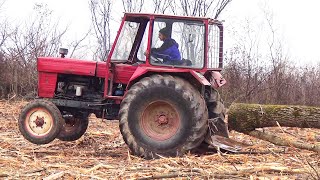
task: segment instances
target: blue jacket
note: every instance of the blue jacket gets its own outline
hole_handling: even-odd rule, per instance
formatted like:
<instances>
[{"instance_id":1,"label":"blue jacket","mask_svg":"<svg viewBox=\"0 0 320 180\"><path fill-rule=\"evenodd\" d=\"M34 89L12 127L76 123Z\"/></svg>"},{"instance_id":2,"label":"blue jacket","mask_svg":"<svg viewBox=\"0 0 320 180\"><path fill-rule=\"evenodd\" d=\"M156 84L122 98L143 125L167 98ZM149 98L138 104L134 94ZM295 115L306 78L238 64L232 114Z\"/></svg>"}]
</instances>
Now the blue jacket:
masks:
<instances>
[{"instance_id":1,"label":"blue jacket","mask_svg":"<svg viewBox=\"0 0 320 180\"><path fill-rule=\"evenodd\" d=\"M181 64L181 56L178 48L179 46L174 39L168 38L167 39L166 38L160 48L151 48L151 55L157 58L159 58L163 59L164 64Z\"/></svg>"}]
</instances>

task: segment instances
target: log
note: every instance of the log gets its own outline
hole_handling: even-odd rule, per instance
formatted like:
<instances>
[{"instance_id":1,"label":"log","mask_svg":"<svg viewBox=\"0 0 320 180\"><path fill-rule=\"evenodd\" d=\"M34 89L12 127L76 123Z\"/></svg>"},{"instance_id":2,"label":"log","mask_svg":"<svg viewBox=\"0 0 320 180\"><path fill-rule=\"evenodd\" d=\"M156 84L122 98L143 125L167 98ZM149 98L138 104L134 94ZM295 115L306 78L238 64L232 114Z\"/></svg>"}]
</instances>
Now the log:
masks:
<instances>
[{"instance_id":1,"label":"log","mask_svg":"<svg viewBox=\"0 0 320 180\"><path fill-rule=\"evenodd\" d=\"M239 132L249 132L255 130L256 128L273 127L278 126L277 122L283 127L289 127L312 128L320 128L320 107L299 106L283 105L269 105L251 104L233 103L229 108L228 113L228 121L229 129L238 131Z\"/></svg>"},{"instance_id":2,"label":"log","mask_svg":"<svg viewBox=\"0 0 320 180\"><path fill-rule=\"evenodd\" d=\"M254 130L255 131L246 132L246 134L272 143L276 145L282 146L293 147L301 149L303 149L320 153L320 145L313 143L302 142L286 139L282 137L276 136L276 135L265 132Z\"/></svg>"}]
</instances>

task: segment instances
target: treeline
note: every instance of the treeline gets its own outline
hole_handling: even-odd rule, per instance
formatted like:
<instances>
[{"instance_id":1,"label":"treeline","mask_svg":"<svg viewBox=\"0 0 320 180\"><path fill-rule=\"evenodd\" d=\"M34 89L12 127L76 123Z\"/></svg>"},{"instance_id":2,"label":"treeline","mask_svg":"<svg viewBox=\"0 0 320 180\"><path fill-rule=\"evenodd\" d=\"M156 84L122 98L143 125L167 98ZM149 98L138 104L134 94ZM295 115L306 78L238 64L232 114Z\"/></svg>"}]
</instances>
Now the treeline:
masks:
<instances>
[{"instance_id":1,"label":"treeline","mask_svg":"<svg viewBox=\"0 0 320 180\"><path fill-rule=\"evenodd\" d=\"M234 102L266 104L284 104L297 105L320 106L320 97L319 93L320 87L320 65L308 65L302 66L298 65L294 65L295 63L291 61L285 61L275 65L274 67L265 67L253 68L250 66L246 66L239 62L231 58L224 70L223 74L228 82L221 90L227 106Z\"/></svg>"},{"instance_id":2,"label":"treeline","mask_svg":"<svg viewBox=\"0 0 320 180\"><path fill-rule=\"evenodd\" d=\"M66 28L61 30L58 29L59 23L52 23L50 17L51 11L44 5L39 4L34 6L34 14L30 16L30 20L24 24L22 23L13 28L10 22L5 20L0 23L0 98L7 98L18 97L33 96L37 91L37 79L36 58L42 56L56 56L61 43L61 39L67 30Z\"/></svg>"},{"instance_id":3,"label":"treeline","mask_svg":"<svg viewBox=\"0 0 320 180\"><path fill-rule=\"evenodd\" d=\"M228 33L234 35L234 43L233 48L227 49L225 56L225 67L223 73L228 82L226 86L221 88L223 96L227 105L229 105L233 102L268 104L306 105L311 106L320 106L320 59L316 60L312 64L310 59L299 59L293 58L296 54L290 54L285 39L281 37L281 33L273 22L273 14L267 11L263 11L265 18L257 22L250 20L240 25L234 33Z\"/></svg>"}]
</instances>

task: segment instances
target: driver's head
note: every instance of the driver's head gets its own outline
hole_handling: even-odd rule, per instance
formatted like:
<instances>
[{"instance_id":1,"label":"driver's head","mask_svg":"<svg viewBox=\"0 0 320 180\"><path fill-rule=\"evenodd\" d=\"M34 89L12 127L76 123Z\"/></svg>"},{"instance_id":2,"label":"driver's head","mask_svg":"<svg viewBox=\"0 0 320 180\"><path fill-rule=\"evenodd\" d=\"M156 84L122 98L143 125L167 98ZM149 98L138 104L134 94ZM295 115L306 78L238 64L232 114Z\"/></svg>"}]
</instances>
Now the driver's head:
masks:
<instances>
[{"instance_id":1,"label":"driver's head","mask_svg":"<svg viewBox=\"0 0 320 180\"><path fill-rule=\"evenodd\" d=\"M169 29L167 29L166 27L159 30L159 39L162 41L171 36L170 35Z\"/></svg>"}]
</instances>

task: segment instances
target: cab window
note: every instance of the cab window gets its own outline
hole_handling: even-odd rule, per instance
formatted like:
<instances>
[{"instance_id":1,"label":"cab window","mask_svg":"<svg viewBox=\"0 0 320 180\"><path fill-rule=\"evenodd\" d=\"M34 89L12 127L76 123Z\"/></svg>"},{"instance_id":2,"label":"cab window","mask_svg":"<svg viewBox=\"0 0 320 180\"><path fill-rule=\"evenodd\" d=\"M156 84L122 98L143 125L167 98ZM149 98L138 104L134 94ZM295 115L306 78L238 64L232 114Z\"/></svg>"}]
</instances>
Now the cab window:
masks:
<instances>
[{"instance_id":1,"label":"cab window","mask_svg":"<svg viewBox=\"0 0 320 180\"><path fill-rule=\"evenodd\" d=\"M204 47L205 27L202 22L192 21L187 21L167 19L156 19L154 23L152 37L152 42L150 56L151 65L172 66L176 67L201 68L204 66Z\"/></svg>"}]
</instances>

